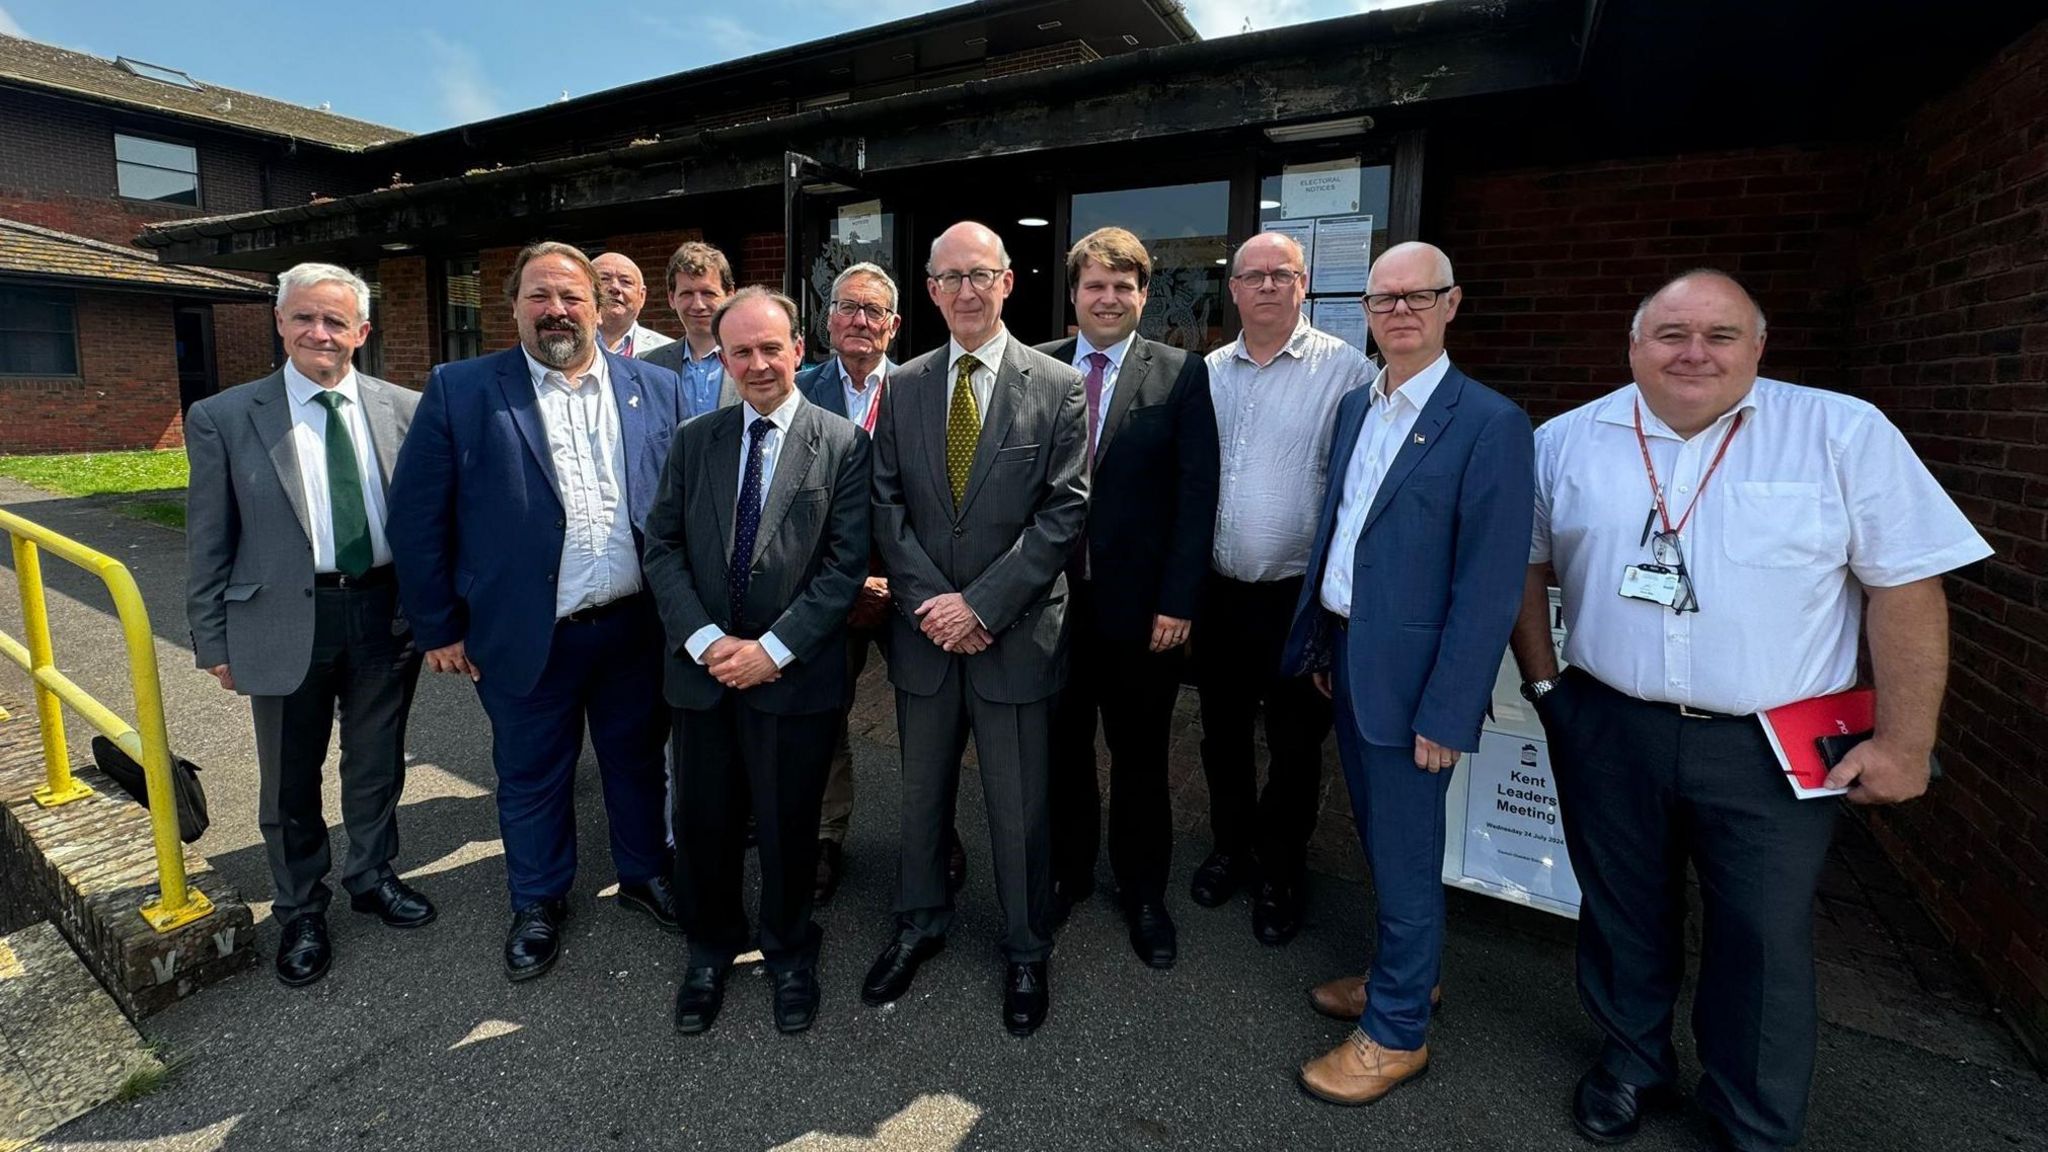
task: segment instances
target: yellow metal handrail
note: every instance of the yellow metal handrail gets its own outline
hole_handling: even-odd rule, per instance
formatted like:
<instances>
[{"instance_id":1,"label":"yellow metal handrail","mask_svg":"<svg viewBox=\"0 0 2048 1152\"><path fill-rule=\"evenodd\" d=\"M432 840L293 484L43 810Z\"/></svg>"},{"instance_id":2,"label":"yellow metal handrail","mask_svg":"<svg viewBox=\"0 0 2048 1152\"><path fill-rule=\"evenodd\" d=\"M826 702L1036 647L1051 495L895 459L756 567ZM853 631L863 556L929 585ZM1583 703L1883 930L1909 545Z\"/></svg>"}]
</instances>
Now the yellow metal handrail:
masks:
<instances>
[{"instance_id":1,"label":"yellow metal handrail","mask_svg":"<svg viewBox=\"0 0 2048 1152\"><path fill-rule=\"evenodd\" d=\"M67 705L144 767L159 883L159 898L144 903L139 912L160 934L204 917L214 910L205 896L187 883L154 640L146 607L132 574L121 562L15 514L0 509L0 529L10 534L27 644L0 633L0 652L24 669L32 680L43 745L47 784L33 794L37 804L50 808L92 795L94 790L71 775L62 704ZM44 550L101 578L111 595L123 631L136 707L137 723L132 726L54 667L40 555Z\"/></svg>"}]
</instances>

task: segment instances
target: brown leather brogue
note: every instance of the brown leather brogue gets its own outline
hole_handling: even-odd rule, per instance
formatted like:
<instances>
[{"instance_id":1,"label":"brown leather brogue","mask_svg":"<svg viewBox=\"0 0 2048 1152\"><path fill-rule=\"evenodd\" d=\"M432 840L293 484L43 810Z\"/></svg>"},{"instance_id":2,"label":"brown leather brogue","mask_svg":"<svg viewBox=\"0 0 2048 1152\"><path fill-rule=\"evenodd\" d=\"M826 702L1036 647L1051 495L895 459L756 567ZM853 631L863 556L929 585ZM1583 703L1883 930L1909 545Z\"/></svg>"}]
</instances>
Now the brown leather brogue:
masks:
<instances>
[{"instance_id":1,"label":"brown leather brogue","mask_svg":"<svg viewBox=\"0 0 2048 1152\"><path fill-rule=\"evenodd\" d=\"M1305 1092L1327 1102L1348 1106L1370 1105L1377 1102L1402 1083L1426 1074L1430 1057L1427 1044L1413 1052L1384 1048L1360 1030L1355 1031L1335 1048L1303 1066L1298 1080Z\"/></svg>"},{"instance_id":2,"label":"brown leather brogue","mask_svg":"<svg viewBox=\"0 0 2048 1152\"><path fill-rule=\"evenodd\" d=\"M1316 986L1310 990L1309 997L1315 1011L1330 1018L1356 1022L1363 1014L1368 1002L1367 984L1370 977L1360 975L1340 977ZM1440 1010L1442 1002L1442 987L1440 983L1431 989L1431 1011Z\"/></svg>"}]
</instances>

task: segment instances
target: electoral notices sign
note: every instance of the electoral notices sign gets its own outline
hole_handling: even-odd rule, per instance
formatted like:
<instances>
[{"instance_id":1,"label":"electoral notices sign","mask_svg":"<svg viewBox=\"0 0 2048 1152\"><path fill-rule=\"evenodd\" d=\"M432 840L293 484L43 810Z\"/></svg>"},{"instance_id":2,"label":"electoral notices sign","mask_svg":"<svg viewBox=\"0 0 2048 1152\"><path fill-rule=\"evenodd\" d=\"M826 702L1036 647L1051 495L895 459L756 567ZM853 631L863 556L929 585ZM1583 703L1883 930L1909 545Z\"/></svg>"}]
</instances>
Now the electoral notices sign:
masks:
<instances>
[{"instance_id":1,"label":"electoral notices sign","mask_svg":"<svg viewBox=\"0 0 2048 1152\"><path fill-rule=\"evenodd\" d=\"M1469 760L1461 879L1488 889L1501 890L1550 909L1575 916L1581 894L1567 854L1555 781L1550 768L1546 741L1490 729L1482 732L1480 748Z\"/></svg>"}]
</instances>

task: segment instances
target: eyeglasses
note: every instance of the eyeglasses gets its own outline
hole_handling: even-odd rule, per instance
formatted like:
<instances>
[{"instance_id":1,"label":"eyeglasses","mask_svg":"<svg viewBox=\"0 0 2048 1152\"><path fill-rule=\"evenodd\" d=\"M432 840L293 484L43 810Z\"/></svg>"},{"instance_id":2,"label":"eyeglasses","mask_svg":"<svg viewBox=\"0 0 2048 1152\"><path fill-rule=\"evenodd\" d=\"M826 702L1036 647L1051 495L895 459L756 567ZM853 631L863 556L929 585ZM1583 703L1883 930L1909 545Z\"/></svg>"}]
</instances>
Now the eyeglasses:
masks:
<instances>
[{"instance_id":1,"label":"eyeglasses","mask_svg":"<svg viewBox=\"0 0 2048 1152\"><path fill-rule=\"evenodd\" d=\"M989 290L1002 274L1002 269L976 268L964 273L953 271L935 274L929 277L936 283L943 294L952 295L960 291L963 282L970 283L975 289L983 291Z\"/></svg>"},{"instance_id":2,"label":"eyeglasses","mask_svg":"<svg viewBox=\"0 0 2048 1152\"><path fill-rule=\"evenodd\" d=\"M1410 311L1419 312L1433 308L1441 296L1451 290L1456 285L1447 285L1439 288L1413 291L1405 293L1389 293L1367 294L1361 298L1367 311L1377 314L1386 314L1394 311L1398 302L1405 301Z\"/></svg>"},{"instance_id":3,"label":"eyeglasses","mask_svg":"<svg viewBox=\"0 0 2048 1152\"><path fill-rule=\"evenodd\" d=\"M1695 589L1686 566L1678 533L1658 531L1650 537L1652 555L1656 563L1673 570L1678 580L1678 589L1671 606L1674 613L1699 612L1700 608Z\"/></svg>"},{"instance_id":4,"label":"eyeglasses","mask_svg":"<svg viewBox=\"0 0 2048 1152\"><path fill-rule=\"evenodd\" d=\"M1292 269L1278 269L1276 270L1252 270L1234 274L1231 278L1234 282L1248 289L1260 289L1269 282L1284 292L1306 278L1303 273Z\"/></svg>"},{"instance_id":5,"label":"eyeglasses","mask_svg":"<svg viewBox=\"0 0 2048 1152\"><path fill-rule=\"evenodd\" d=\"M834 300L830 305L832 311L840 317L850 320L857 316L864 316L870 324L879 326L894 312L890 309L876 304L865 304L848 300ZM952 290L957 292L957 282Z\"/></svg>"}]
</instances>

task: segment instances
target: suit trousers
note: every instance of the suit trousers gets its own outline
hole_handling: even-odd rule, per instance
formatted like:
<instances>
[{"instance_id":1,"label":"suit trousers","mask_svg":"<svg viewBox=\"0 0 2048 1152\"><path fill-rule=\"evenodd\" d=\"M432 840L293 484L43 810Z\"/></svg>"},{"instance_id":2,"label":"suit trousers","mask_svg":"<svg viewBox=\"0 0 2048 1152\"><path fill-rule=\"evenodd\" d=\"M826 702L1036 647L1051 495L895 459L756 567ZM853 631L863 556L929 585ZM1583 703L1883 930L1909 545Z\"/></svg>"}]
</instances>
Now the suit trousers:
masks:
<instances>
[{"instance_id":1,"label":"suit trousers","mask_svg":"<svg viewBox=\"0 0 2048 1152\"><path fill-rule=\"evenodd\" d=\"M769 969L780 973L814 966L821 934L811 918L820 799L833 745L835 712L783 715L763 712L747 704L744 693L727 690L716 708L674 710L675 762L678 766L674 820L678 835L675 894L678 914L688 938L689 965L725 968L748 947L749 927L743 904L746 819L754 817L761 866L760 946Z\"/></svg>"},{"instance_id":2,"label":"suit trousers","mask_svg":"<svg viewBox=\"0 0 2048 1152\"><path fill-rule=\"evenodd\" d=\"M1745 1146L1792 1146L1803 1130L1816 1046L1817 998L1812 938L1812 906L1837 814L1836 802L1795 798L1758 723L1753 718L1697 719L1629 697L1573 668L1541 708L1557 781L1567 846L1582 892L1577 974L1582 1004L1606 1036L1601 1061L1617 1078L1638 1085L1669 1084L1679 1072L1671 1031L1685 960L1686 864L1698 875L1703 910L1701 964L1691 1021L1704 1074L1695 1098Z\"/></svg>"},{"instance_id":3,"label":"suit trousers","mask_svg":"<svg viewBox=\"0 0 2048 1152\"><path fill-rule=\"evenodd\" d=\"M886 633L863 630L849 630L846 642L846 657L848 673L848 697L839 713L830 764L825 784L817 838L843 845L849 828L854 799L854 783L849 718L855 699L859 679L867 664L872 646L882 643Z\"/></svg>"},{"instance_id":4,"label":"suit trousers","mask_svg":"<svg viewBox=\"0 0 2048 1152\"><path fill-rule=\"evenodd\" d=\"M1098 712L1110 759L1109 855L1119 892L1125 902L1163 900L1171 860L1172 824L1168 778L1168 749L1183 660L1180 648L1162 654L1149 651L1149 641L1106 637L1095 620L1095 591L1091 580L1073 580L1068 610L1071 627L1069 676L1054 708L1052 786L1054 878L1069 890L1084 889L1093 880L1100 838L1101 807L1096 742Z\"/></svg>"},{"instance_id":5,"label":"suit trousers","mask_svg":"<svg viewBox=\"0 0 2048 1152\"><path fill-rule=\"evenodd\" d=\"M899 896L896 907L902 939L944 936L951 923L954 902L946 878L946 861L962 759L969 732L974 736L988 819L996 890L1005 925L1001 948L1011 962L1041 961L1050 953L1051 841L1048 783L1052 700L1010 705L982 699L968 684L963 657L955 657L935 694L921 697L898 688L896 697L902 768Z\"/></svg>"},{"instance_id":6,"label":"suit trousers","mask_svg":"<svg viewBox=\"0 0 2048 1152\"><path fill-rule=\"evenodd\" d=\"M329 832L322 815L321 775L337 716L340 724L340 785L343 820L349 843L340 880L351 894L364 893L394 874L390 864L400 847L395 814L403 787L405 729L422 659L398 613L396 584L364 587L315 589L313 646L305 681L288 696L251 696L259 772L259 821L276 890L272 913L281 925L304 913L325 913L332 896L323 879L330 866Z\"/></svg>"},{"instance_id":7,"label":"suit trousers","mask_svg":"<svg viewBox=\"0 0 2048 1152\"><path fill-rule=\"evenodd\" d=\"M1445 798L1455 767L1434 774L1415 767L1413 743L1398 747L1371 744L1364 739L1350 700L1348 662L1341 650L1332 660L1334 712L1338 748L1361 846L1370 869L1376 904L1376 943L1370 970L1371 996L1358 1025L1365 1033L1385 1047L1413 1051L1425 1043L1432 989L1438 983L1445 930L1445 897L1440 875L1445 848Z\"/></svg>"},{"instance_id":8,"label":"suit trousers","mask_svg":"<svg viewBox=\"0 0 2048 1152\"><path fill-rule=\"evenodd\" d=\"M1212 572L1205 583L1201 628L1194 636L1194 661L1203 731L1201 755L1210 795L1211 823L1216 851L1241 856L1251 853L1268 879L1297 883L1305 870L1306 847L1314 827L1321 771L1321 748L1332 727L1332 707L1306 676L1285 677L1278 667L1303 581L1299 576L1264 582L1238 582ZM1269 761L1263 794L1257 790L1254 730L1262 704Z\"/></svg>"},{"instance_id":9,"label":"suit trousers","mask_svg":"<svg viewBox=\"0 0 2048 1152\"><path fill-rule=\"evenodd\" d=\"M644 593L589 621L557 620L546 664L532 691L517 695L499 690L485 666L475 688L492 727L498 806L511 904L515 910L537 901L565 897L573 884L577 861L573 791L575 771L582 752L586 720L602 783L612 857L621 883L639 883L669 873L663 817L669 711L662 699L663 631L651 596Z\"/></svg>"}]
</instances>

